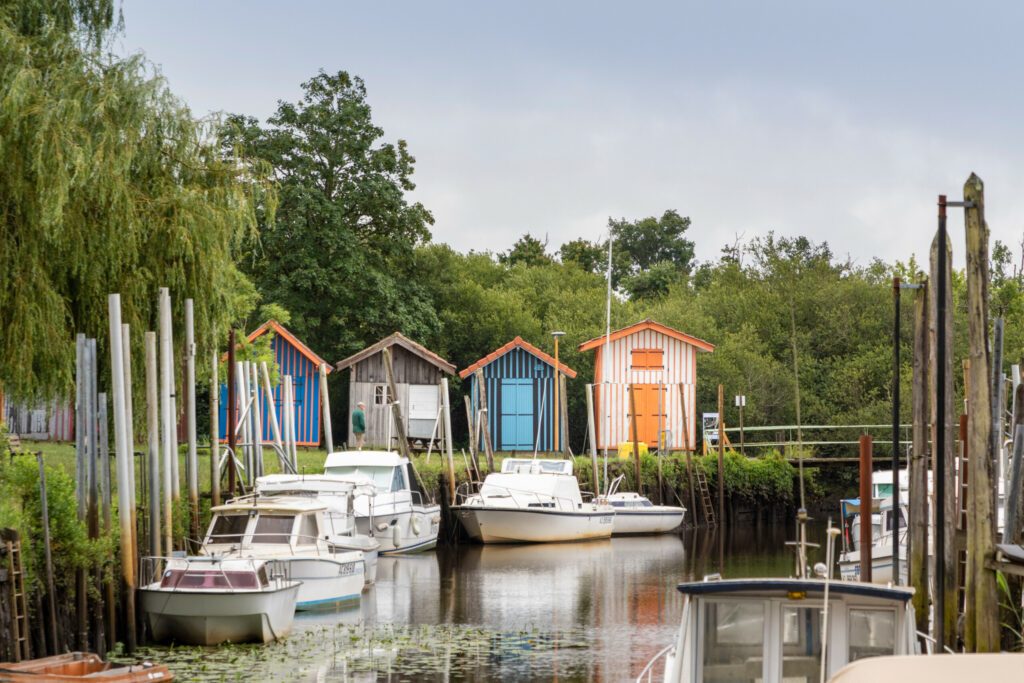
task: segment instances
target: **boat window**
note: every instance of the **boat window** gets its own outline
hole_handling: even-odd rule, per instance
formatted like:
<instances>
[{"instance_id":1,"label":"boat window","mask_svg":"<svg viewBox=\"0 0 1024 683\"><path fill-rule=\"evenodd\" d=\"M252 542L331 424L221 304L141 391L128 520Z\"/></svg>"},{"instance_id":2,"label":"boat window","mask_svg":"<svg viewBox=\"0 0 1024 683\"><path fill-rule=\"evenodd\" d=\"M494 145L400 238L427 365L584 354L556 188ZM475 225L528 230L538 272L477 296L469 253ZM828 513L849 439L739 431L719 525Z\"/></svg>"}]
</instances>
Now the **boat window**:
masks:
<instances>
[{"instance_id":1,"label":"boat window","mask_svg":"<svg viewBox=\"0 0 1024 683\"><path fill-rule=\"evenodd\" d=\"M406 488L402 467L395 467L394 470L390 491L395 492L405 490Z\"/></svg>"},{"instance_id":2,"label":"boat window","mask_svg":"<svg viewBox=\"0 0 1024 683\"><path fill-rule=\"evenodd\" d=\"M759 681L763 678L764 604L760 602L709 602L706 606L704 632L703 683L739 683Z\"/></svg>"},{"instance_id":3,"label":"boat window","mask_svg":"<svg viewBox=\"0 0 1024 683\"><path fill-rule=\"evenodd\" d=\"M318 538L318 526L315 513L302 515L301 519L297 543L302 544L315 544Z\"/></svg>"},{"instance_id":4,"label":"boat window","mask_svg":"<svg viewBox=\"0 0 1024 683\"><path fill-rule=\"evenodd\" d=\"M793 683L809 683L820 680L821 654L821 635L820 607L792 607L784 606L782 614L783 622L783 635L782 680Z\"/></svg>"},{"instance_id":5,"label":"boat window","mask_svg":"<svg viewBox=\"0 0 1024 683\"><path fill-rule=\"evenodd\" d=\"M610 502L612 506L618 508L622 508L626 507L626 503L625 501L621 501L615 500L617 501L612 501Z\"/></svg>"},{"instance_id":6,"label":"boat window","mask_svg":"<svg viewBox=\"0 0 1024 683\"><path fill-rule=\"evenodd\" d=\"M294 524L294 515L265 515L261 514L258 519L253 537L253 543L269 544L290 543Z\"/></svg>"},{"instance_id":7,"label":"boat window","mask_svg":"<svg viewBox=\"0 0 1024 683\"><path fill-rule=\"evenodd\" d=\"M257 575L250 571L224 571L217 569L191 569L185 570L178 569L165 571L161 581L161 588L204 590L239 588L258 588Z\"/></svg>"},{"instance_id":8,"label":"boat window","mask_svg":"<svg viewBox=\"0 0 1024 683\"><path fill-rule=\"evenodd\" d=\"M264 564L259 566L257 573L257 577L260 585L265 587L269 585L269 579L267 573L266 565Z\"/></svg>"},{"instance_id":9,"label":"boat window","mask_svg":"<svg viewBox=\"0 0 1024 683\"><path fill-rule=\"evenodd\" d=\"M219 514L215 516L214 523L209 538L209 542L214 543L240 543L245 533L249 519L248 515L243 514L221 515Z\"/></svg>"},{"instance_id":10,"label":"boat window","mask_svg":"<svg viewBox=\"0 0 1024 683\"><path fill-rule=\"evenodd\" d=\"M653 507L653 503L650 500L644 499L639 502L638 507Z\"/></svg>"},{"instance_id":11,"label":"boat window","mask_svg":"<svg viewBox=\"0 0 1024 683\"><path fill-rule=\"evenodd\" d=\"M325 473L331 475L338 475L348 477L362 477L370 479L378 490L384 492L388 491L394 476L393 472L394 466L375 466L361 465L357 466L348 465L344 466L336 466L325 468Z\"/></svg>"},{"instance_id":12,"label":"boat window","mask_svg":"<svg viewBox=\"0 0 1024 683\"><path fill-rule=\"evenodd\" d=\"M896 618L895 612L891 610L871 609L849 609L849 654L848 661L852 662L863 658L895 654L895 640Z\"/></svg>"}]
</instances>

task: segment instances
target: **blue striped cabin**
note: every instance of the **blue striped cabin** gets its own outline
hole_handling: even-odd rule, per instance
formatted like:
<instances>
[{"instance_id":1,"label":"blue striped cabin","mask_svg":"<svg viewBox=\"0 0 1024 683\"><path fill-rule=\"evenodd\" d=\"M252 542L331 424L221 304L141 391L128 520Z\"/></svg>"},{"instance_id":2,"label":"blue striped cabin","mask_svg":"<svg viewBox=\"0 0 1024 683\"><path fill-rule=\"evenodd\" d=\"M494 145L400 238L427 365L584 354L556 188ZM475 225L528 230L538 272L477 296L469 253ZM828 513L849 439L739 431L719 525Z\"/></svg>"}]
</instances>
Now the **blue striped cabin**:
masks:
<instances>
[{"instance_id":1,"label":"blue striped cabin","mask_svg":"<svg viewBox=\"0 0 1024 683\"><path fill-rule=\"evenodd\" d=\"M280 383L272 391L279 422L282 408L281 398L285 374L292 376L294 389L296 444L302 446L319 446L321 439L321 420L322 414L320 386L318 369L323 360L277 321L269 320L247 336L250 342L269 331L274 333L271 344L279 370ZM220 390L219 417L220 440L226 441L227 410L227 385L222 383ZM261 381L262 421L263 442L271 442L274 438L268 415L269 407ZM332 368L328 363L326 372L331 372Z\"/></svg>"},{"instance_id":2,"label":"blue striped cabin","mask_svg":"<svg viewBox=\"0 0 1024 683\"><path fill-rule=\"evenodd\" d=\"M464 379L470 377L471 400L474 406L481 405L475 372L479 369L483 372L488 411L488 429L494 449L500 451L533 451L536 446L539 451L553 451L554 407L554 358L518 337L458 373ZM576 377L576 372L561 362L560 371L569 379ZM565 429L561 424L561 441L564 445Z\"/></svg>"}]
</instances>

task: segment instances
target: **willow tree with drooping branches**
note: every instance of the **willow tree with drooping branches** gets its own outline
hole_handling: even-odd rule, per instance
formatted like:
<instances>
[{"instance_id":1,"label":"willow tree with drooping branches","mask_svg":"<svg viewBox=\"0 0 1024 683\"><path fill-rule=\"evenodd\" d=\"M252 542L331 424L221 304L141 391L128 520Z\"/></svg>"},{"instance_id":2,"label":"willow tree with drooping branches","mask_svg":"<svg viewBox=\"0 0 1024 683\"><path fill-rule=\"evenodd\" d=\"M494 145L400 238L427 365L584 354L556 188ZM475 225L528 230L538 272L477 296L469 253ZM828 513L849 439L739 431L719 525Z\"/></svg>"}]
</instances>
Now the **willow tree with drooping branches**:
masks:
<instances>
[{"instance_id":1,"label":"willow tree with drooping branches","mask_svg":"<svg viewBox=\"0 0 1024 683\"><path fill-rule=\"evenodd\" d=\"M141 330L155 329L157 288L169 286L175 306L176 343L181 344L184 299L194 298L197 342L201 359L233 321L243 318L258 300L254 287L235 265L237 252L256 227L256 214L273 216L275 192L258 165L222 154L218 119L197 120L141 55L118 59L102 47L119 19L110 0L29 0L17 3L0 0L0 157L5 165L0 177L0 386L9 394L27 397L66 392L73 378L75 332L106 339L108 292L121 293L124 321L133 326L133 357L142 359Z\"/></svg>"}]
</instances>

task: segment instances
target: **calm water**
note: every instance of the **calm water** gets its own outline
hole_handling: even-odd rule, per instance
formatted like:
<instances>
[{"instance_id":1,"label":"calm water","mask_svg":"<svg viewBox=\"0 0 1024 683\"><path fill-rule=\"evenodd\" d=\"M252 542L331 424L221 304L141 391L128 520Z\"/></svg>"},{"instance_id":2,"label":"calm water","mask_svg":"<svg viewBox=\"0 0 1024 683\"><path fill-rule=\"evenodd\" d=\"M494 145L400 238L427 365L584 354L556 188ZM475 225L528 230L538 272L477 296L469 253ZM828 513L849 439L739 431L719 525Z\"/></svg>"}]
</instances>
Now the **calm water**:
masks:
<instances>
[{"instance_id":1,"label":"calm water","mask_svg":"<svg viewBox=\"0 0 1024 683\"><path fill-rule=\"evenodd\" d=\"M442 549L416 557L379 559L378 582L365 593L360 604L330 611L298 614L292 635L287 640L265 646L232 646L217 648L152 648L145 654L169 664L183 680L310 681L592 681L630 681L655 653L671 641L681 615L681 600L675 585L719 570L727 577L792 575L792 553L783 543L793 537L792 524L757 527L747 525L726 533L720 550L718 533L698 531L651 537L620 538L597 542L512 546L469 546ZM824 534L814 531L809 539L819 540Z\"/></svg>"}]
</instances>

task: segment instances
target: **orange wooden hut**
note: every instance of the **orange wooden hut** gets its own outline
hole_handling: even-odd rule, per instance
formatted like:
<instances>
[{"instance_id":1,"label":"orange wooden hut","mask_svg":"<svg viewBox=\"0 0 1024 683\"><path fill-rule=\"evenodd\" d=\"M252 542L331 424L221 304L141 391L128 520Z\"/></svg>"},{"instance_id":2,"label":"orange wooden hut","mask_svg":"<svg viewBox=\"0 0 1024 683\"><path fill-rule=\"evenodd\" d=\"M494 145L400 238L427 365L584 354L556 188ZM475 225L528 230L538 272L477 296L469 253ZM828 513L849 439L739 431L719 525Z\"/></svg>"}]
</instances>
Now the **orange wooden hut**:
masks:
<instances>
[{"instance_id":1,"label":"orange wooden hut","mask_svg":"<svg viewBox=\"0 0 1024 683\"><path fill-rule=\"evenodd\" d=\"M579 345L579 351L595 350L595 404L597 443L599 448L613 449L632 439L629 393L631 385L635 391L638 440L654 447L659 446L659 430L666 449L691 450L696 449L696 359L699 352L713 352L715 346L705 341L652 320L647 319L611 333L608 339L603 335Z\"/></svg>"}]
</instances>

